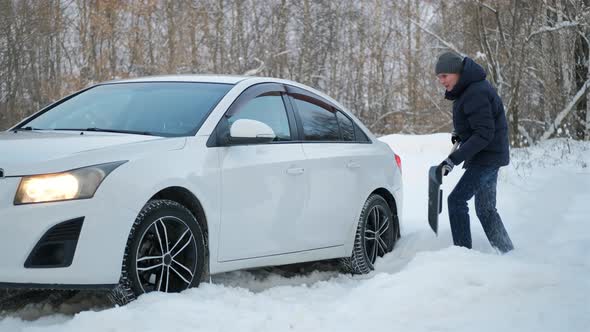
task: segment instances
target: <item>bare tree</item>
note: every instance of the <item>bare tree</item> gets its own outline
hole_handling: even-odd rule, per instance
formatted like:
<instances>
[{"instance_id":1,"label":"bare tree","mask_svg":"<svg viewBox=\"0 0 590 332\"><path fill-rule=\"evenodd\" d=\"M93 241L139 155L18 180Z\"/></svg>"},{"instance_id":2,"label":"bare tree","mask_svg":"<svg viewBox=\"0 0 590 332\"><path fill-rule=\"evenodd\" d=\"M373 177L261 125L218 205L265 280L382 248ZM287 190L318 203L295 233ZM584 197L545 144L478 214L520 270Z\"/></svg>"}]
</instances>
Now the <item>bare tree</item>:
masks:
<instances>
[{"instance_id":1,"label":"bare tree","mask_svg":"<svg viewBox=\"0 0 590 332\"><path fill-rule=\"evenodd\" d=\"M45 0L0 0L0 128L5 128L63 95L93 83L114 78L177 73L207 73L275 76L299 81L324 91L340 100L378 134L399 132L418 134L452 130L450 103L444 100L433 71L437 55L448 49L473 58L484 66L490 80L503 98L509 116L511 140L514 145L531 144L557 135L590 140L589 66L590 0L370 0L366 1L254 0Z\"/></svg>"}]
</instances>

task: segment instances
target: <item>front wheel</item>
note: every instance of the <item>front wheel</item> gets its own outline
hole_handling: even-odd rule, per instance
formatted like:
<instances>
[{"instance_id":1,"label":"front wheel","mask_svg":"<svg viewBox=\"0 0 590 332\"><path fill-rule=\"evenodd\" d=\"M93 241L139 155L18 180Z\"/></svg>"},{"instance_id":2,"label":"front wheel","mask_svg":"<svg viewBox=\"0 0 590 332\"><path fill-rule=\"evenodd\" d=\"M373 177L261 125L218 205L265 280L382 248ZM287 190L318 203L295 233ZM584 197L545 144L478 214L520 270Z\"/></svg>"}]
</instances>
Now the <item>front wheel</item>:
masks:
<instances>
[{"instance_id":1,"label":"front wheel","mask_svg":"<svg viewBox=\"0 0 590 332\"><path fill-rule=\"evenodd\" d=\"M135 221L129 237L125 252L122 275L119 285L110 295L113 302L120 305L126 304L142 294L155 291L164 292L180 292L189 288L198 286L205 266L205 240L204 235L198 222L191 212L183 206L173 201L165 200L154 200L147 203Z\"/></svg>"},{"instance_id":2,"label":"front wheel","mask_svg":"<svg viewBox=\"0 0 590 332\"><path fill-rule=\"evenodd\" d=\"M345 272L356 274L365 274L374 269L374 265L378 257L382 257L387 253L393 250L399 236L399 226L396 218L388 204L382 196L374 194L368 198L363 207L360 217L355 237L353 249L351 257L345 258L342 261Z\"/></svg>"}]
</instances>

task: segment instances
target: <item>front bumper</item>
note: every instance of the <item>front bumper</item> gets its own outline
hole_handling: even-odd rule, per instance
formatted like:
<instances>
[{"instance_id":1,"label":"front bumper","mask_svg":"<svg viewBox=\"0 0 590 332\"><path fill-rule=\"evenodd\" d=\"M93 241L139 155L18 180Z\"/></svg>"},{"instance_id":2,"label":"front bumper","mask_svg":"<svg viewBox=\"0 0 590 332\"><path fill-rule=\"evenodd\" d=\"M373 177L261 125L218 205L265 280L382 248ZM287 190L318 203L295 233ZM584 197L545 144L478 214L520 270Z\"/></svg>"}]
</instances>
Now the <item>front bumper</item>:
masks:
<instances>
[{"instance_id":1,"label":"front bumper","mask_svg":"<svg viewBox=\"0 0 590 332\"><path fill-rule=\"evenodd\" d=\"M108 288L118 283L120 277L123 255L130 228L137 215L136 212L118 205L115 195L97 195L91 199L13 206L13 200L20 178L6 178L0 180L0 287L51 288ZM28 257L47 231L59 223L82 217L84 218L71 264L65 267L41 268L25 268Z\"/></svg>"}]
</instances>

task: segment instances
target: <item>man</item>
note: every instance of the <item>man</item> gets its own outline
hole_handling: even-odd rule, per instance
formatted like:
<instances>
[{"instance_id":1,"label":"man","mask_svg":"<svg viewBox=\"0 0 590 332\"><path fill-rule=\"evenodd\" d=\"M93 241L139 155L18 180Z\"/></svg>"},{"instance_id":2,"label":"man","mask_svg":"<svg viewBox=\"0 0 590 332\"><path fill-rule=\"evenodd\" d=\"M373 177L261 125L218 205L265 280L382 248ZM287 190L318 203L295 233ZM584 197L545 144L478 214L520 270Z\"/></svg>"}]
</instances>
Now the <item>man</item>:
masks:
<instances>
[{"instance_id":1,"label":"man","mask_svg":"<svg viewBox=\"0 0 590 332\"><path fill-rule=\"evenodd\" d=\"M496 209L496 188L499 167L509 165L509 148L506 117L501 98L486 78L486 74L482 67L467 57L463 59L455 53L448 52L441 55L436 64L435 71L439 81L446 89L445 98L453 101L453 121L454 131L451 139L453 144L458 141L462 143L459 148L441 163L445 176L457 165L464 162L465 172L448 198L448 209L454 245L472 248L472 243L467 201L475 196L476 213L491 245L504 253L514 248Z\"/></svg>"}]
</instances>

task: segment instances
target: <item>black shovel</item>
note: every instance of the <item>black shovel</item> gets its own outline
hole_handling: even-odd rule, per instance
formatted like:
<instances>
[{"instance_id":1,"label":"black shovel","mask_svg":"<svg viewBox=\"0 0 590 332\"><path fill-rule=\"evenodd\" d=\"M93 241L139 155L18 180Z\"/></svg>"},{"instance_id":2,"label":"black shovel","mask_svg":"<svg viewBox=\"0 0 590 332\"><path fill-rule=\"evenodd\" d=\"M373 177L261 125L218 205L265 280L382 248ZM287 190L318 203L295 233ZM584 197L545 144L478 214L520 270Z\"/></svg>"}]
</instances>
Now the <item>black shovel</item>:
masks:
<instances>
[{"instance_id":1,"label":"black shovel","mask_svg":"<svg viewBox=\"0 0 590 332\"><path fill-rule=\"evenodd\" d=\"M432 166L429 170L428 212L428 219L430 226L435 233L438 234L438 217L442 210L442 203L443 193L440 187L442 183L443 171L441 165L436 166ZM459 146L459 142L454 144L450 154L454 152Z\"/></svg>"}]
</instances>

